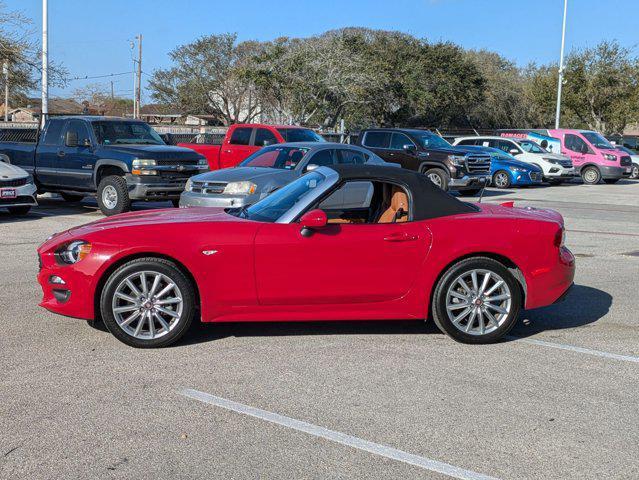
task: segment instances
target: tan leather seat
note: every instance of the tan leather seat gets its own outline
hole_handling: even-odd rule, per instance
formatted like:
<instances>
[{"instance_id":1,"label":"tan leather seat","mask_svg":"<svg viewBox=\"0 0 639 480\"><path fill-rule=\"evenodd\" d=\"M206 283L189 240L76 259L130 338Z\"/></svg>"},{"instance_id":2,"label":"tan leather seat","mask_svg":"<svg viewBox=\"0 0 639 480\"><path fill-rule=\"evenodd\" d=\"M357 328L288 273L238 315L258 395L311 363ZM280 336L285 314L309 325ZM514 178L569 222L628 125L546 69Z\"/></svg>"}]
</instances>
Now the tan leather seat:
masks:
<instances>
[{"instance_id":1,"label":"tan leather seat","mask_svg":"<svg viewBox=\"0 0 639 480\"><path fill-rule=\"evenodd\" d=\"M394 186L393 185L392 190L390 206L379 218L378 223L397 223L406 222L408 218L408 199L406 194L402 188ZM399 219L397 213L400 209L404 211L406 215L402 215Z\"/></svg>"}]
</instances>

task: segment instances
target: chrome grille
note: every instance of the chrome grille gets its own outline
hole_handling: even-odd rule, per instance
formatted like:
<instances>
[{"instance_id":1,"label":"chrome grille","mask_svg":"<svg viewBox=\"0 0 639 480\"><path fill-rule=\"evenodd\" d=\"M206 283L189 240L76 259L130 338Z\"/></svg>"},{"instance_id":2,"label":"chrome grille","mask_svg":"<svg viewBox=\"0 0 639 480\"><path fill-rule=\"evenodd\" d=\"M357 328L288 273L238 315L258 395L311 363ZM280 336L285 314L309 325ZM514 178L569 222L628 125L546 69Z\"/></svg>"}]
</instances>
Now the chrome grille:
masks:
<instances>
[{"instance_id":1,"label":"chrome grille","mask_svg":"<svg viewBox=\"0 0 639 480\"><path fill-rule=\"evenodd\" d=\"M629 156L622 156L620 160L620 162L621 166L626 167L628 167L632 165L631 157Z\"/></svg>"},{"instance_id":2,"label":"chrome grille","mask_svg":"<svg viewBox=\"0 0 639 480\"><path fill-rule=\"evenodd\" d=\"M0 178L0 187L17 187L22 186L27 184L27 178L25 177L26 178L8 180L4 180Z\"/></svg>"},{"instance_id":3,"label":"chrome grille","mask_svg":"<svg viewBox=\"0 0 639 480\"><path fill-rule=\"evenodd\" d=\"M194 181L192 184L192 190L194 193L209 194L222 194L227 184L226 182L210 182Z\"/></svg>"},{"instance_id":4,"label":"chrome grille","mask_svg":"<svg viewBox=\"0 0 639 480\"><path fill-rule=\"evenodd\" d=\"M490 172L491 162L491 157L488 155L466 154L466 165L468 173L473 174L487 174Z\"/></svg>"},{"instance_id":5,"label":"chrome grille","mask_svg":"<svg viewBox=\"0 0 639 480\"><path fill-rule=\"evenodd\" d=\"M182 159L158 159L155 163L159 166L174 166L178 165L191 166L199 164L197 159L188 160Z\"/></svg>"}]
</instances>

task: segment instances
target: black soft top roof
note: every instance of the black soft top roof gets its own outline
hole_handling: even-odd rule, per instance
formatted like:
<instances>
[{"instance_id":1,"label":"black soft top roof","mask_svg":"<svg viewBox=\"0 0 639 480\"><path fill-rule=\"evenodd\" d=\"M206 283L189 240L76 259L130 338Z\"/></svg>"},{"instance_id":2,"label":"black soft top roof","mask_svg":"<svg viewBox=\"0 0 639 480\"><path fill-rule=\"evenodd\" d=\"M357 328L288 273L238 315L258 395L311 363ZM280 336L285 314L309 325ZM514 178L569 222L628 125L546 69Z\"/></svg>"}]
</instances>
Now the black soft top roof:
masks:
<instances>
[{"instance_id":1,"label":"black soft top roof","mask_svg":"<svg viewBox=\"0 0 639 480\"><path fill-rule=\"evenodd\" d=\"M330 165L331 169L338 173L341 180L360 180L383 181L397 184L406 188L412 200L413 210L413 221L423 220L452 215L477 212L477 207L459 200L436 186L423 174L402 168L376 165L345 165Z\"/></svg>"}]
</instances>

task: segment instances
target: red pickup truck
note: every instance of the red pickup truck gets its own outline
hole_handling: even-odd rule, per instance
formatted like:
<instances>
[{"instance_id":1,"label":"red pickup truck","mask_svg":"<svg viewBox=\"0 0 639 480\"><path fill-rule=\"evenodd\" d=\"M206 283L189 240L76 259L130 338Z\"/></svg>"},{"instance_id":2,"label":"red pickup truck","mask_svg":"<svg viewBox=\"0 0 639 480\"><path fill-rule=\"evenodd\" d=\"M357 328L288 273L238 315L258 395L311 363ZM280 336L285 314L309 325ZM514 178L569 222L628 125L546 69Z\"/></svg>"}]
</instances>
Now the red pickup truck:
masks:
<instances>
[{"instance_id":1,"label":"red pickup truck","mask_svg":"<svg viewBox=\"0 0 639 480\"><path fill-rule=\"evenodd\" d=\"M178 146L190 148L203 155L207 158L211 171L235 166L259 149L265 146L279 143L292 142L320 142L325 141L322 137L310 129L296 126L278 126L258 124L235 124L230 127L221 143L207 143L208 134L200 134L196 136L193 143L179 143Z\"/></svg>"}]
</instances>

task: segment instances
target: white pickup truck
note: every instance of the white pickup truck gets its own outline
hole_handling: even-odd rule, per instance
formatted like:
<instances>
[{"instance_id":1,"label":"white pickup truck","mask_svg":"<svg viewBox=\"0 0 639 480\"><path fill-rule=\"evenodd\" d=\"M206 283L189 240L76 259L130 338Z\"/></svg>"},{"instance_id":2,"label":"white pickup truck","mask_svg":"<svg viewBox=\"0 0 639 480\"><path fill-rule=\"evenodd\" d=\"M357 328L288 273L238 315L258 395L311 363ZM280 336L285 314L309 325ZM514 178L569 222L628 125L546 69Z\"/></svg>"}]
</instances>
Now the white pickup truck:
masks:
<instances>
[{"instance_id":1,"label":"white pickup truck","mask_svg":"<svg viewBox=\"0 0 639 480\"><path fill-rule=\"evenodd\" d=\"M7 208L10 213L16 215L24 215L29 212L30 208L37 205L36 196L36 187L34 184L32 176L22 169L9 163L8 159L5 155L0 155L0 208Z\"/></svg>"},{"instance_id":2,"label":"white pickup truck","mask_svg":"<svg viewBox=\"0 0 639 480\"><path fill-rule=\"evenodd\" d=\"M538 166L543 172L543 177L544 181L556 185L576 177L577 175L570 158L564 155L549 152L531 140L514 139L495 136L474 136L470 137L459 137L455 139L453 145L457 146L470 145L475 145L496 148L500 149L516 157L518 160Z\"/></svg>"}]
</instances>

